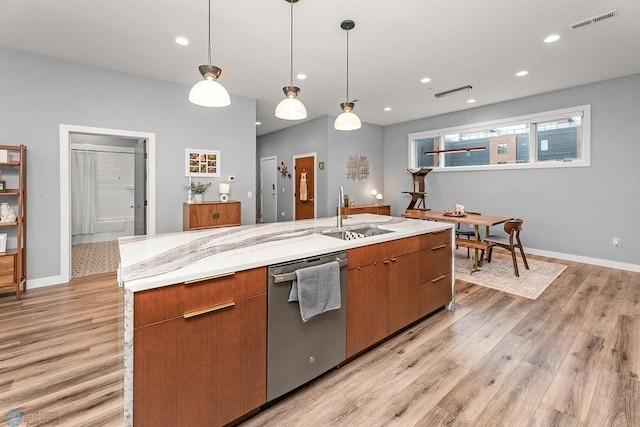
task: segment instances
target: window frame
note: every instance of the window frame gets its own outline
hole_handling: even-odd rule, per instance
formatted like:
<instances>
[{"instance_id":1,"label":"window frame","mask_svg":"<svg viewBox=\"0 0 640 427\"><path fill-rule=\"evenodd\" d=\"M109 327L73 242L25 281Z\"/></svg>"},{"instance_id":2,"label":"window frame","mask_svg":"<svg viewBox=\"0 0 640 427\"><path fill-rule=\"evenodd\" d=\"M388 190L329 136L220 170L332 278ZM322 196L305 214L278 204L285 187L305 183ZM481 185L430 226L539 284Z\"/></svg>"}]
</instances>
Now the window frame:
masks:
<instances>
[{"instance_id":1,"label":"window frame","mask_svg":"<svg viewBox=\"0 0 640 427\"><path fill-rule=\"evenodd\" d=\"M591 117L590 104L507 118L452 127L412 133L408 134L408 168L417 168L418 158L416 151L416 141L425 138L438 138L440 150L444 148L444 135L452 133L465 133L488 130L487 128L520 124L529 124L529 162L522 163L458 166L441 166L444 162L444 153L438 154L437 166L431 167L433 172L446 172L492 170L529 169L576 167L590 167L590 121ZM551 160L539 161L537 157L538 145L537 124L548 121L560 120L576 116L582 116L582 139L580 149L582 153L581 159L571 160Z\"/></svg>"}]
</instances>

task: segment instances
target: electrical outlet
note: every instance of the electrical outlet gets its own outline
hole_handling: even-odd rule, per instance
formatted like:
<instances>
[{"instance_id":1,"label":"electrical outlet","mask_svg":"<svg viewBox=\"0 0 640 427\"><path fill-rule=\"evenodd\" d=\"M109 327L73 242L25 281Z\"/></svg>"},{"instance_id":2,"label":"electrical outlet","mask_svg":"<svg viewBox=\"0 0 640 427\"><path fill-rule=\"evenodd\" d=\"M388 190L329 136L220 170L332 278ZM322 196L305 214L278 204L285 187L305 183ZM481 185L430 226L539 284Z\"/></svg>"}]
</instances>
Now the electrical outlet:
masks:
<instances>
[{"instance_id":1,"label":"electrical outlet","mask_svg":"<svg viewBox=\"0 0 640 427\"><path fill-rule=\"evenodd\" d=\"M614 237L612 240L612 245L615 246L621 246L621 238Z\"/></svg>"}]
</instances>

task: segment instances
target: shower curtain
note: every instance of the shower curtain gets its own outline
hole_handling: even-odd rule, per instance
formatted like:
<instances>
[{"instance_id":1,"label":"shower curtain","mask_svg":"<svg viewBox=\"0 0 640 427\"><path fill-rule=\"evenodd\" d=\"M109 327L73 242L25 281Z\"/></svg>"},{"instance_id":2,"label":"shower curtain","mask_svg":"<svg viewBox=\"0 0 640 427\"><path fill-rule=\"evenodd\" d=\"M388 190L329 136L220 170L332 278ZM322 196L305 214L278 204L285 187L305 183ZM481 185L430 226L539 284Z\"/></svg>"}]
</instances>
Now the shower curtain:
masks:
<instances>
[{"instance_id":1,"label":"shower curtain","mask_svg":"<svg viewBox=\"0 0 640 427\"><path fill-rule=\"evenodd\" d=\"M72 222L72 235L85 234L93 234L97 214L96 191L96 152L92 151L83 151L71 150L71 182Z\"/></svg>"}]
</instances>

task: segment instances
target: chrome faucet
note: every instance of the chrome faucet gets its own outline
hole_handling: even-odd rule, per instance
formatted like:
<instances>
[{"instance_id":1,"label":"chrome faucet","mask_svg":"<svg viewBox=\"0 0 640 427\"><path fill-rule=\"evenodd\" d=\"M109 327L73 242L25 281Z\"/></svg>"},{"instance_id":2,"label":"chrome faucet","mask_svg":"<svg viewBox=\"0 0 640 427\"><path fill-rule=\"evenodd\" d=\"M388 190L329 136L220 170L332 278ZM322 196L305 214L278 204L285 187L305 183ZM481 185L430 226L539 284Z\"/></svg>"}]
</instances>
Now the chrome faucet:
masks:
<instances>
[{"instance_id":1,"label":"chrome faucet","mask_svg":"<svg viewBox=\"0 0 640 427\"><path fill-rule=\"evenodd\" d=\"M337 216L337 227L340 228L342 227L342 208L344 205L344 190L342 186L339 186L338 195Z\"/></svg>"}]
</instances>

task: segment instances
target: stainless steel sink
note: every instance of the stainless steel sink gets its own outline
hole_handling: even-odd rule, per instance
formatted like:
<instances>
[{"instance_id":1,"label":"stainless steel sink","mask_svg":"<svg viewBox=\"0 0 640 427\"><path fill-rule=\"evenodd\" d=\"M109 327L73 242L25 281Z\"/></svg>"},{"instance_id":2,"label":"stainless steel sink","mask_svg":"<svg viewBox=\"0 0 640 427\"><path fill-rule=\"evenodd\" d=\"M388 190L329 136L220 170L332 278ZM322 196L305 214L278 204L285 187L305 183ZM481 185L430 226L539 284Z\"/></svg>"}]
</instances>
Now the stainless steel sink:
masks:
<instances>
[{"instance_id":1,"label":"stainless steel sink","mask_svg":"<svg viewBox=\"0 0 640 427\"><path fill-rule=\"evenodd\" d=\"M344 229L323 231L322 234L332 237L344 240L352 240L359 239L393 232L394 231L379 228L375 226L360 226L362 227Z\"/></svg>"}]
</instances>

